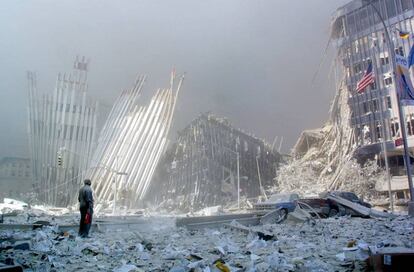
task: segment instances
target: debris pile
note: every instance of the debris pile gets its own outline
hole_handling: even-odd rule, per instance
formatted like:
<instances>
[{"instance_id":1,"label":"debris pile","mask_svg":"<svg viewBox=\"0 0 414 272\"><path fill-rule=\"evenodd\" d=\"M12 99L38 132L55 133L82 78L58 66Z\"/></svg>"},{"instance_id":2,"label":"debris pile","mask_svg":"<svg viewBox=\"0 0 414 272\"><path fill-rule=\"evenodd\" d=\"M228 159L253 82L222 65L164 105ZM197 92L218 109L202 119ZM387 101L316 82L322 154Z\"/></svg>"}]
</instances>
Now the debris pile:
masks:
<instances>
[{"instance_id":1,"label":"debris pile","mask_svg":"<svg viewBox=\"0 0 414 272\"><path fill-rule=\"evenodd\" d=\"M52 207L41 205L31 205L27 203L17 200L9 198L4 198L3 203L0 203L0 211L1 221L0 223L12 225L13 224L33 224L42 225L46 223L47 225L55 223L55 218L59 217L59 222L67 224L69 223L73 224L77 224L78 222L77 218L73 216L73 210L70 208L60 208Z\"/></svg>"},{"instance_id":2,"label":"debris pile","mask_svg":"<svg viewBox=\"0 0 414 272\"><path fill-rule=\"evenodd\" d=\"M298 192L302 194L316 195L324 191L338 190L351 191L370 199L378 197L374 191L375 183L379 180L385 180L385 172L372 161L367 161L363 166L352 156L355 149L354 137L349 121L350 111L347 101L348 97L346 88L339 88L336 94L332 105L330 118L328 122L324 127L320 129L303 132L292 151L292 160L287 164L281 167L277 176L277 184L272 191L291 192Z\"/></svg>"},{"instance_id":3,"label":"debris pile","mask_svg":"<svg viewBox=\"0 0 414 272\"><path fill-rule=\"evenodd\" d=\"M171 219L165 218L150 220L147 225L139 225L139 231L122 229L91 233L93 238L79 239L73 230L62 232L54 226L46 226L40 229L26 231L12 230L0 230L0 263L20 264L28 271L75 271L82 270L105 271L220 271L218 267L227 268L231 271L334 271L364 270L370 255L383 249L413 249L412 235L414 220L407 217L380 219L369 219L341 217L301 222L297 223L289 220L282 224L268 224L251 227L243 227L233 222L227 226L211 229L190 230L175 227Z\"/></svg>"}]
</instances>

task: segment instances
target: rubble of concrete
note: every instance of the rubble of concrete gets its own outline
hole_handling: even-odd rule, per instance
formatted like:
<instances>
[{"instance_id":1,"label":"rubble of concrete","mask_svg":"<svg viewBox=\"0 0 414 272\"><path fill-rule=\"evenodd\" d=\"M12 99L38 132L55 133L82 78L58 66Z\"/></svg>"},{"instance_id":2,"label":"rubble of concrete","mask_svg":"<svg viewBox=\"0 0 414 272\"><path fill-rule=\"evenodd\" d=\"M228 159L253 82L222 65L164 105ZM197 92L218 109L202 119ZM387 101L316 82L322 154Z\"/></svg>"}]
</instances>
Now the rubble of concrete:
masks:
<instances>
[{"instance_id":1,"label":"rubble of concrete","mask_svg":"<svg viewBox=\"0 0 414 272\"><path fill-rule=\"evenodd\" d=\"M287 220L280 224L268 224L246 227L234 222L226 226L196 230L188 230L184 227L176 228L173 217L153 216L147 220L145 224L137 224L135 230L118 227L102 231L94 231L90 238L82 239L77 236L76 229L61 231L58 227L62 220L58 216L53 225L32 230L0 229L0 263L22 265L26 271L218 271L217 264L226 267L233 271L339 271L362 270L366 268L366 262L371 253L386 249L398 249L413 250L414 220L407 217L366 219L361 218L341 217L307 220Z\"/></svg>"},{"instance_id":2,"label":"rubble of concrete","mask_svg":"<svg viewBox=\"0 0 414 272\"><path fill-rule=\"evenodd\" d=\"M77 224L80 215L51 208L44 208L43 212L27 216L32 210L26 203L8 198L2 205L15 205L14 215L6 218L7 222L0 224L0 264L21 265L25 271L215 271L221 271L218 266L227 268L231 271L345 271L366 269L368 258L379 252L389 251L398 252L413 252L414 219L406 216L381 216L377 213L371 214L371 208L365 210L358 205L336 197L336 201L367 215L372 218L361 218L346 216L323 219L312 216L307 212L299 208L289 214L285 221L275 224L271 221L258 220L253 226L244 224L242 218L252 219L242 213L224 224L190 229L184 225L176 227L176 217L142 213L142 220L138 221L131 216L108 216L95 218L98 223L93 230L90 238L83 239L77 236ZM210 214L223 214L223 209L219 206L207 208L197 214L203 217L217 217ZM46 222L34 229L20 227L22 223L33 222ZM182 214L180 218L189 218Z\"/></svg>"},{"instance_id":3,"label":"rubble of concrete","mask_svg":"<svg viewBox=\"0 0 414 272\"><path fill-rule=\"evenodd\" d=\"M304 131L298 140L292 151L292 159L286 164L279 169L276 179L277 183L272 190L274 192L295 192L305 195L317 195L323 192L336 190L353 192L369 201L374 201L386 200L375 191L375 184L378 182L385 182L386 178L385 171L377 165L375 161L368 160L363 163L357 160L354 154L356 147L353 136L352 129L349 122L350 111L347 101L348 98L346 90L340 87L337 92L332 104L330 117L328 121L322 128L313 130Z\"/></svg>"},{"instance_id":4,"label":"rubble of concrete","mask_svg":"<svg viewBox=\"0 0 414 272\"><path fill-rule=\"evenodd\" d=\"M0 223L7 224L32 224L36 222L53 222L58 216L61 223L65 222L67 224L73 223L77 223L72 216L75 211L71 208L60 208L42 205L31 205L22 201L14 199L8 198L4 198L3 203L0 203L0 213L1 219Z\"/></svg>"}]
</instances>

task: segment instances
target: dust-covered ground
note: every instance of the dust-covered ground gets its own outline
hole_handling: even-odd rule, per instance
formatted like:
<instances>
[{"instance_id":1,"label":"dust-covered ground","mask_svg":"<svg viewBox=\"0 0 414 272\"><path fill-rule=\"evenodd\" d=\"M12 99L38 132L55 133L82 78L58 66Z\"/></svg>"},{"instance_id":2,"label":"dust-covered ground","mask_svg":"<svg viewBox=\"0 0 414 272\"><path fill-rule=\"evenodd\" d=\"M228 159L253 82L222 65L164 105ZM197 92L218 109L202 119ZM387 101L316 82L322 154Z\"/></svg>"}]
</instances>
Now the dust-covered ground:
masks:
<instances>
[{"instance_id":1,"label":"dust-covered ground","mask_svg":"<svg viewBox=\"0 0 414 272\"><path fill-rule=\"evenodd\" d=\"M64 232L58 231L56 225L28 231L0 230L0 262L21 264L28 271L220 271L213 263L220 258L231 271L362 271L369 253L383 247L396 247L413 248L413 230L414 220L404 216L391 219L370 219L343 217L314 220L296 223L288 220L283 223L253 227L250 234L227 227L190 231L183 228L175 228L174 217L154 216L143 216L141 220L134 228L117 226L104 230L92 232L90 238L82 239L78 237L75 230ZM253 230L262 231L272 235L265 240L260 239ZM72 221L65 217L64 222L76 222L77 218L73 216ZM60 218L56 217L54 221L58 225Z\"/></svg>"}]
</instances>

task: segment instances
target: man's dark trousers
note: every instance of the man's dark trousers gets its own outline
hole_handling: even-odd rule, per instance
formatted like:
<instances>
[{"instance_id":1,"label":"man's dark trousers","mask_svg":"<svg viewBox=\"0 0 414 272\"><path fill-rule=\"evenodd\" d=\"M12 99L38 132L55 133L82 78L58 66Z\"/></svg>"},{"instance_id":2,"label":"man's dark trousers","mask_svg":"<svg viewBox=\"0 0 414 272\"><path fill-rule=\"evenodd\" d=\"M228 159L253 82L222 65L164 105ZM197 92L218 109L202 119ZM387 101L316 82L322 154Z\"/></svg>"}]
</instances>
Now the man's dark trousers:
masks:
<instances>
[{"instance_id":1,"label":"man's dark trousers","mask_svg":"<svg viewBox=\"0 0 414 272\"><path fill-rule=\"evenodd\" d=\"M90 222L89 224L85 224L85 220L88 209L86 208L81 208L80 211L81 214L79 232L79 236L84 237L88 237L92 221L92 211L90 214Z\"/></svg>"}]
</instances>

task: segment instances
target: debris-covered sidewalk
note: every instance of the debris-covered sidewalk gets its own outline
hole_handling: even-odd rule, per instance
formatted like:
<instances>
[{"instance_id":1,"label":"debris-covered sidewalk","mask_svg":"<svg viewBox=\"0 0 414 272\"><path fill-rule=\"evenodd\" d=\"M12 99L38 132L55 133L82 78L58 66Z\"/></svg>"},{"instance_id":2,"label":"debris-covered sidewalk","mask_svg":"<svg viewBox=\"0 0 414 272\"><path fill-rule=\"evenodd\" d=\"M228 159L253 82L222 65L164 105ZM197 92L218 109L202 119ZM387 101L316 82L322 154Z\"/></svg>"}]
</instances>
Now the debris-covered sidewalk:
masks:
<instances>
[{"instance_id":1,"label":"debris-covered sidewalk","mask_svg":"<svg viewBox=\"0 0 414 272\"><path fill-rule=\"evenodd\" d=\"M137 230L118 229L92 233L92 238L80 239L73 230L65 232L59 231L56 226L48 226L31 231L0 230L0 263L21 264L28 271L219 271L217 266L227 266L232 271L363 271L369 254L383 248L413 248L413 220L403 216L393 219L369 219L345 217L332 218L295 223L288 220L281 224L262 225L251 227L251 232L247 233L236 228L226 227L189 231L184 228L176 228L172 218L162 217L155 217L148 219L148 223L140 225ZM257 235L258 231L272 234L260 239Z\"/></svg>"}]
</instances>

